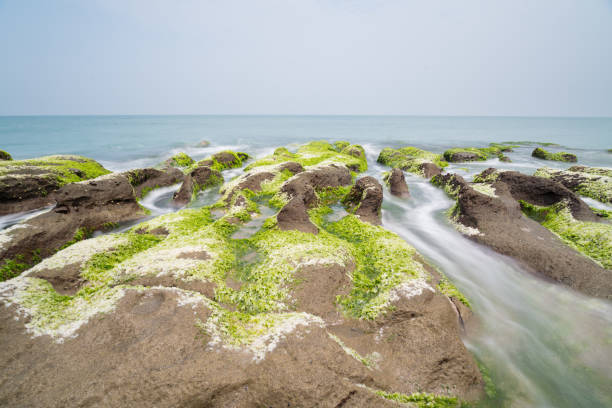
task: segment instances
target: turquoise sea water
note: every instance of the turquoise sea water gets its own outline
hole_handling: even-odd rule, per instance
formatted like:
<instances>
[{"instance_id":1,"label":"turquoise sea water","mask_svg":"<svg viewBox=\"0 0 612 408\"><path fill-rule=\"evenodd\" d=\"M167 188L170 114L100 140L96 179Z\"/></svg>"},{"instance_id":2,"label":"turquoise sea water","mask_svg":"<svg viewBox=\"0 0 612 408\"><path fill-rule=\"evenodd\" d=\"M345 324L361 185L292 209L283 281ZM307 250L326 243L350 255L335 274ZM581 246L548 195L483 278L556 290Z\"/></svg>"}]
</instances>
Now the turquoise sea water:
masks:
<instances>
[{"instance_id":1,"label":"turquoise sea water","mask_svg":"<svg viewBox=\"0 0 612 408\"><path fill-rule=\"evenodd\" d=\"M338 140L345 139L364 144L371 143L386 145L413 144L440 151L449 146L474 145L485 145L490 142L511 141L534 141L551 142L576 149L601 150L612 148L612 118L523 118L501 117L421 117L399 116L39 116L26 117L0 117L0 148L8 151L16 158L25 158L48 154L71 153L80 154L104 161L125 165L126 161L160 158L169 155L172 150L185 150L201 140L207 140L217 145L247 145L253 147L263 147L317 139Z\"/></svg>"},{"instance_id":2,"label":"turquoise sea water","mask_svg":"<svg viewBox=\"0 0 612 408\"><path fill-rule=\"evenodd\" d=\"M383 226L396 232L448 276L472 303L478 324L465 334L464 342L473 355L486 366L497 388L496 394L482 404L487 407L612 407L612 302L588 297L527 272L515 262L465 238L448 223L446 212L454 204L443 192L421 177L405 174L412 196L406 201L392 196L385 190L382 213ZM64 153L80 154L97 159L113 171L154 165L182 150L197 160L222 149L242 150L256 157L270 152L277 146L290 146L314 139L345 140L364 145L369 163L367 174L380 179L387 168L376 163L378 152L385 146L413 145L439 152L454 146L485 146L491 142L514 141L539 141L559 144L545 148L552 151L564 150L577 154L579 164L612 167L612 155L605 150L612 149L612 119L543 118L284 116L94 116L90 117L0 117L0 148L8 151L17 159ZM566 169L571 163L542 161L531 157L534 145L518 147L506 155L513 161L506 164L495 159L479 162L451 164L446 171L459 173L468 179L489 166L531 174L542 165ZM177 210L168 203L177 185L152 191L141 203L156 215ZM211 205L218 197L217 191L206 191L198 197L194 206ZM242 172L241 168L223 173L226 181ZM196 147L201 140L211 141L211 147ZM611 209L609 205L590 200L589 204Z\"/></svg>"}]
</instances>

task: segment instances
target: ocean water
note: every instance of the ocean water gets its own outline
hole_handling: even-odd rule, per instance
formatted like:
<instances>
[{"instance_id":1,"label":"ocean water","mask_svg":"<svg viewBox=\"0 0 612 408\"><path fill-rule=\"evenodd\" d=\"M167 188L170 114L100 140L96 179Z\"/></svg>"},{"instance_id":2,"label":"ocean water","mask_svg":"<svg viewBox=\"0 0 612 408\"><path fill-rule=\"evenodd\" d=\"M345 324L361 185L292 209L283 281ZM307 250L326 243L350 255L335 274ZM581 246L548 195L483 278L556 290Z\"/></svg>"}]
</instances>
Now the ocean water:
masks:
<instances>
[{"instance_id":1,"label":"ocean water","mask_svg":"<svg viewBox=\"0 0 612 408\"><path fill-rule=\"evenodd\" d=\"M382 212L383 226L397 233L446 274L469 299L479 324L465 333L464 342L477 359L485 365L498 391L483 405L489 407L612 407L612 302L587 297L528 273L517 263L463 237L447 221L445 213L453 203L442 191L421 178L406 174L412 198L403 201L385 192ZM222 149L242 150L256 157L267 154L279 146L293 147L310 140L347 140L365 145L369 165L366 174L380 179L387 168L376 163L376 158L382 147L412 145L439 152L453 146L485 146L491 142L514 141L539 141L559 144L546 149L553 151L563 150L577 154L579 164L612 167L612 155L605 150L612 148L612 119L403 117L233 116L111 116L103 117L0 117L0 148L9 151L17 159L49 154L68 153L80 154L97 159L112 171L154 165L181 150L199 159ZM543 166L566 168L572 164L537 160L530 156L534 146L523 146L507 154L513 162L505 164L494 158L485 162L452 164L446 169L469 178L488 167L517 170L529 174ZM168 202L179 185L153 191L140 202L152 211L152 216L176 210ZM211 205L219 196L215 190L200 193L193 206ZM0 218L0 229L33 214ZM241 173L240 168L223 173L226 181ZM211 147L201 148L196 146L201 139L211 141ZM610 209L609 205L589 200L589 205Z\"/></svg>"}]
</instances>

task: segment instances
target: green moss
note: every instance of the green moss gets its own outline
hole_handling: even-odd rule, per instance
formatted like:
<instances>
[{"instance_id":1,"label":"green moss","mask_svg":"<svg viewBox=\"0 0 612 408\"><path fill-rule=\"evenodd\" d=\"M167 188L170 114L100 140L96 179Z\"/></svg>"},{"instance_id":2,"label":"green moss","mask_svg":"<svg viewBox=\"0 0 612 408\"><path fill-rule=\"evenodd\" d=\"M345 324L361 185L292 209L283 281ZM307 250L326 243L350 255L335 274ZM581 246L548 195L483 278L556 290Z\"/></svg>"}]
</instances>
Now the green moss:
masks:
<instances>
[{"instance_id":1,"label":"green moss","mask_svg":"<svg viewBox=\"0 0 612 408\"><path fill-rule=\"evenodd\" d=\"M337 151L342 151L342 150L350 145L350 143L346 141L337 141L333 143L333 145Z\"/></svg>"},{"instance_id":2,"label":"green moss","mask_svg":"<svg viewBox=\"0 0 612 408\"><path fill-rule=\"evenodd\" d=\"M275 151L273 155L267 156L252 163L245 168L245 172L257 167L273 165L288 161L296 162L305 167L320 164L329 164L334 163L348 166L349 168L356 169L361 172L367 170L367 161L362 147L358 145L352 145L346 146L339 152L336 147L325 141L316 141L300 146L295 154L288 152L285 148L280 148Z\"/></svg>"},{"instance_id":3,"label":"green moss","mask_svg":"<svg viewBox=\"0 0 612 408\"><path fill-rule=\"evenodd\" d=\"M571 186L572 190L583 196L590 197L596 200L606 203L612 203L612 170L604 168L578 166L574 166L566 170L557 170L545 167L538 169L534 174L535 176L554 179L567 179L572 180ZM574 182L579 179L578 183Z\"/></svg>"},{"instance_id":4,"label":"green moss","mask_svg":"<svg viewBox=\"0 0 612 408\"><path fill-rule=\"evenodd\" d=\"M444 159L450 162L454 161L453 159L455 154L460 153L468 153L476 155L476 160L483 161L493 157L497 157L499 158L503 157L502 150L500 147L494 146L483 148L475 148L471 147L465 148L454 148L446 150L443 154Z\"/></svg>"},{"instance_id":5,"label":"green moss","mask_svg":"<svg viewBox=\"0 0 612 408\"><path fill-rule=\"evenodd\" d=\"M603 209L599 209L594 207L590 207L593 212L599 216L603 218L612 218L612 211L607 210Z\"/></svg>"},{"instance_id":6,"label":"green moss","mask_svg":"<svg viewBox=\"0 0 612 408\"><path fill-rule=\"evenodd\" d=\"M347 248L352 256L356 266L352 274L353 287L349 295L337 297L337 301L350 316L357 318L371 320L388 310L392 295L392 290L405 282L416 279L426 279L430 276L424 269L422 264L415 259L416 250L396 235L380 227L362 222L357 216L349 215L336 222L321 225L330 234L350 244Z\"/></svg>"},{"instance_id":7,"label":"green moss","mask_svg":"<svg viewBox=\"0 0 612 408\"><path fill-rule=\"evenodd\" d=\"M517 148L521 146L517 144L505 143L490 143L489 146L492 147L497 148L502 152L510 152L515 148Z\"/></svg>"},{"instance_id":8,"label":"green moss","mask_svg":"<svg viewBox=\"0 0 612 408\"><path fill-rule=\"evenodd\" d=\"M0 161L5 160L5 161L9 161L13 160L11 155L7 152L3 150L0 150Z\"/></svg>"},{"instance_id":9,"label":"green moss","mask_svg":"<svg viewBox=\"0 0 612 408\"><path fill-rule=\"evenodd\" d=\"M40 250L34 250L30 255L28 261L23 254L16 255L13 259L5 259L3 264L0 267L0 282L8 280L20 275L24 271L28 269L41 261Z\"/></svg>"},{"instance_id":10,"label":"green moss","mask_svg":"<svg viewBox=\"0 0 612 408\"><path fill-rule=\"evenodd\" d=\"M443 396L424 393L414 393L409 395L398 393L390 393L383 391L376 391L376 394L386 399L401 403L409 404L410 403L416 404L417 407L422 408L456 408L467 407L463 404L455 397Z\"/></svg>"},{"instance_id":11,"label":"green moss","mask_svg":"<svg viewBox=\"0 0 612 408\"><path fill-rule=\"evenodd\" d=\"M179 167L183 168L191 166L194 162L194 160L189 156L185 153L181 152L177 154L168 159L167 163L171 165L172 166Z\"/></svg>"},{"instance_id":12,"label":"green moss","mask_svg":"<svg viewBox=\"0 0 612 408\"><path fill-rule=\"evenodd\" d=\"M576 155L570 153L564 152L551 153L543 149L538 147L532 152L532 156L540 159L547 160L569 162L576 162L577 158Z\"/></svg>"},{"instance_id":13,"label":"green moss","mask_svg":"<svg viewBox=\"0 0 612 408\"><path fill-rule=\"evenodd\" d=\"M549 142L524 141L505 141L507 142L502 142L502 144L507 145L518 145L515 147L522 146L529 146L538 145L542 146L555 147L559 146L558 144Z\"/></svg>"},{"instance_id":14,"label":"green moss","mask_svg":"<svg viewBox=\"0 0 612 408\"><path fill-rule=\"evenodd\" d=\"M65 248L79 241L90 238L93 234L93 230L85 227L84 227L77 229L72 239L60 247L60 250Z\"/></svg>"},{"instance_id":15,"label":"green moss","mask_svg":"<svg viewBox=\"0 0 612 408\"><path fill-rule=\"evenodd\" d=\"M34 159L5 161L0 161L0 177L15 172L22 173L32 171L35 175L37 170L44 170L57 179L60 186L73 182L77 182L98 177L109 173L111 173L95 161L81 156L62 155L60 156L47 156Z\"/></svg>"},{"instance_id":16,"label":"green moss","mask_svg":"<svg viewBox=\"0 0 612 408\"><path fill-rule=\"evenodd\" d=\"M442 277L439 282L437 286L438 290L445 295L450 298L454 298L458 300L466 306L471 309L471 305L466 297L445 277Z\"/></svg>"},{"instance_id":17,"label":"green moss","mask_svg":"<svg viewBox=\"0 0 612 408\"><path fill-rule=\"evenodd\" d=\"M157 244L163 239L159 236L148 234L127 233L128 243L120 246L110 251L95 254L86 264L84 270L81 274L85 279L95 282L108 282L111 278L108 273L117 265L123 261Z\"/></svg>"},{"instance_id":18,"label":"green moss","mask_svg":"<svg viewBox=\"0 0 612 408\"><path fill-rule=\"evenodd\" d=\"M408 146L397 149L385 148L381 151L376 162L392 167L397 167L403 170L411 172L416 174L423 175L423 172L421 168L422 164L429 162L433 163L442 168L448 166L448 163L444 160L442 155L434 153L413 147Z\"/></svg>"},{"instance_id":19,"label":"green moss","mask_svg":"<svg viewBox=\"0 0 612 408\"><path fill-rule=\"evenodd\" d=\"M241 152L236 152L227 150L215 154L196 163L189 168L188 171L196 167L203 166L207 166L214 170L221 171L228 170L228 169L241 167L245 161L251 157L247 153ZM229 155L233 158L231 160L227 160L221 161L218 159L223 155Z\"/></svg>"},{"instance_id":20,"label":"green moss","mask_svg":"<svg viewBox=\"0 0 612 408\"><path fill-rule=\"evenodd\" d=\"M581 221L574 219L566 203L561 202L549 207L544 207L536 206L521 200L520 203L524 213L538 222L561 238L564 242L573 248L594 260L606 269L612 269L612 224L605 222L598 223Z\"/></svg>"}]
</instances>

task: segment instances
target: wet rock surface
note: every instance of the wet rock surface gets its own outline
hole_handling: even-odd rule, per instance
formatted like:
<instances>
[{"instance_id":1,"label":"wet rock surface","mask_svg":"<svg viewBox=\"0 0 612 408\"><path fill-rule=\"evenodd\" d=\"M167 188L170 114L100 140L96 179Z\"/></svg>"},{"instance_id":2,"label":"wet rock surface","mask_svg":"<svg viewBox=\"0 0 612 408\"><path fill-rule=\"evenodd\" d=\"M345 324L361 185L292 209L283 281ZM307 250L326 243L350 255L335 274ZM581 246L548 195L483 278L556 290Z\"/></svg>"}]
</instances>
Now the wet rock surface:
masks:
<instances>
[{"instance_id":1,"label":"wet rock surface","mask_svg":"<svg viewBox=\"0 0 612 408\"><path fill-rule=\"evenodd\" d=\"M111 174L87 181L68 184L53 193L50 198L56 203L55 207L49 211L30 219L24 225L20 224L12 228L2 231L4 243L0 246L0 259L11 259L21 255L25 261L31 261L34 254L43 258L52 254L77 236L83 239L95 231L117 223L144 217L144 212L138 204L131 185L126 177L120 174Z\"/></svg>"},{"instance_id":2,"label":"wet rock surface","mask_svg":"<svg viewBox=\"0 0 612 408\"><path fill-rule=\"evenodd\" d=\"M127 177L134 189L135 195L138 197L143 197L147 192L157 188L170 186L183 181L184 175L180 170L174 167L167 167L163 169L148 168L132 170L122 173Z\"/></svg>"},{"instance_id":3,"label":"wet rock surface","mask_svg":"<svg viewBox=\"0 0 612 408\"><path fill-rule=\"evenodd\" d=\"M153 218L126 232L82 240L54 254L16 278L0 284L0 353L0 400L4 406L263 406L382 407L398 405L381 395L432 393L427 399L453 406L482 397L484 384L476 363L461 341L461 325L455 300L439 287L442 278L406 241L377 225L383 189L373 177L361 177L353 187L349 166L356 165L354 154L314 141L280 163L279 154L222 187L223 197L213 206L183 210ZM92 222L107 212L117 218L134 214L136 203L132 186L124 175L111 175L88 184L79 183L58 191L58 212L53 211L46 222L37 221L41 234L60 222L55 217ZM232 239L232 235L259 210L259 202L272 196L283 206L250 238ZM333 205L348 192L348 201L358 206L356 212L334 222L324 220ZM223 209L221 217L213 218L212 211Z\"/></svg>"},{"instance_id":4,"label":"wet rock surface","mask_svg":"<svg viewBox=\"0 0 612 408\"><path fill-rule=\"evenodd\" d=\"M404 174L402 170L397 168L393 168L385 178L385 182L389 187L391 194L402 198L406 198L410 196L408 187L406 183Z\"/></svg>"},{"instance_id":5,"label":"wet rock surface","mask_svg":"<svg viewBox=\"0 0 612 408\"><path fill-rule=\"evenodd\" d=\"M381 209L383 198L383 192L382 187L376 179L370 176L366 176L357 180L343 201L348 210L359 216L364 221L374 225L381 225Z\"/></svg>"},{"instance_id":6,"label":"wet rock surface","mask_svg":"<svg viewBox=\"0 0 612 408\"><path fill-rule=\"evenodd\" d=\"M563 185L567 188L577 193L605 203L612 203L612 169L582 166L573 166L566 170L557 170L549 168L541 168L536 171L535 175L541 177L549 178Z\"/></svg>"},{"instance_id":7,"label":"wet rock surface","mask_svg":"<svg viewBox=\"0 0 612 408\"><path fill-rule=\"evenodd\" d=\"M27 160L6 160L0 162L0 215L37 209L53 203L50 194L65 184L97 177L110 172L98 163L86 157L66 155L49 156Z\"/></svg>"},{"instance_id":8,"label":"wet rock surface","mask_svg":"<svg viewBox=\"0 0 612 408\"><path fill-rule=\"evenodd\" d=\"M515 258L530 270L588 295L607 298L612 296L612 271L608 270L564 243L553 233L536 221L524 215L519 200L536 205L549 205L561 202L566 202L574 217L581 220L599 222L598 217L574 193L554 181L510 171L497 172L491 168L480 174L480 179L489 180L487 184L492 188L488 194L478 191L480 183L470 184L459 175L449 174L439 176L434 179L434 183L442 186L458 200L452 219L461 225L459 230L472 239L489 247L502 254Z\"/></svg>"}]
</instances>

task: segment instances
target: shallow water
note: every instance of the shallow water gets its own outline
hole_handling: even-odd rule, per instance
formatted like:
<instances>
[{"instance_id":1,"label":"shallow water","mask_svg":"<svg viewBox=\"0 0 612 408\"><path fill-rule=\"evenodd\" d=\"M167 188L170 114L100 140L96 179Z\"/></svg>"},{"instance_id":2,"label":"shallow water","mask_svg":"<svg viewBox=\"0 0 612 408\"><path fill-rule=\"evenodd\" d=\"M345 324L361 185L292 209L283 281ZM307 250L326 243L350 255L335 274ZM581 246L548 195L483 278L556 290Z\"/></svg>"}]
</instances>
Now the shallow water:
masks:
<instances>
[{"instance_id":1,"label":"shallow water","mask_svg":"<svg viewBox=\"0 0 612 408\"><path fill-rule=\"evenodd\" d=\"M479 324L469 328L464 340L470 350L488 369L498 389L497 395L484 405L491 407L507 406L520 407L612 407L612 302L587 297L528 273L513 261L467 239L450 226L444 213L453 203L444 193L421 178L407 174L411 197L404 200L390 196L385 188L383 208L383 225L397 233L446 274L469 299ZM564 150L578 155L579 164L612 167L612 155L604 150L611 148L612 119L486 118L335 117L107 117L53 118L0 118L0 146L18 158L57 153L76 153L96 158L111 170L120 170L153 165L182 150L198 159L224 149L241 150L260 157L279 146L296 147L298 143L314 139L347 140L364 144L370 166L367 174L382 180L381 173L388 169L376 164L377 153L385 146L413 145L438 152L454 146L486 146L488 142L515 140L534 140L559 143L565 147L545 147L551 151ZM484 162L451 164L448 169L470 179L488 166L530 173L543 166L565 169L573 164L538 160L530 156L534 146L523 146L507 154L513 163L502 163L495 159ZM178 210L170 202L177 185L152 191L141 202L154 216ZM214 188L199 194L192 208L212 204L220 197ZM246 237L270 214L265 213L242 231ZM1 218L0 223L11 225L29 215L23 214L18 218ZM241 168L223 173L226 182L241 173ZM195 147L196 143L204 139L212 141L210 148ZM329 217L335 219L345 214L339 205ZM610 209L607 205L588 200L589 205Z\"/></svg>"}]
</instances>

